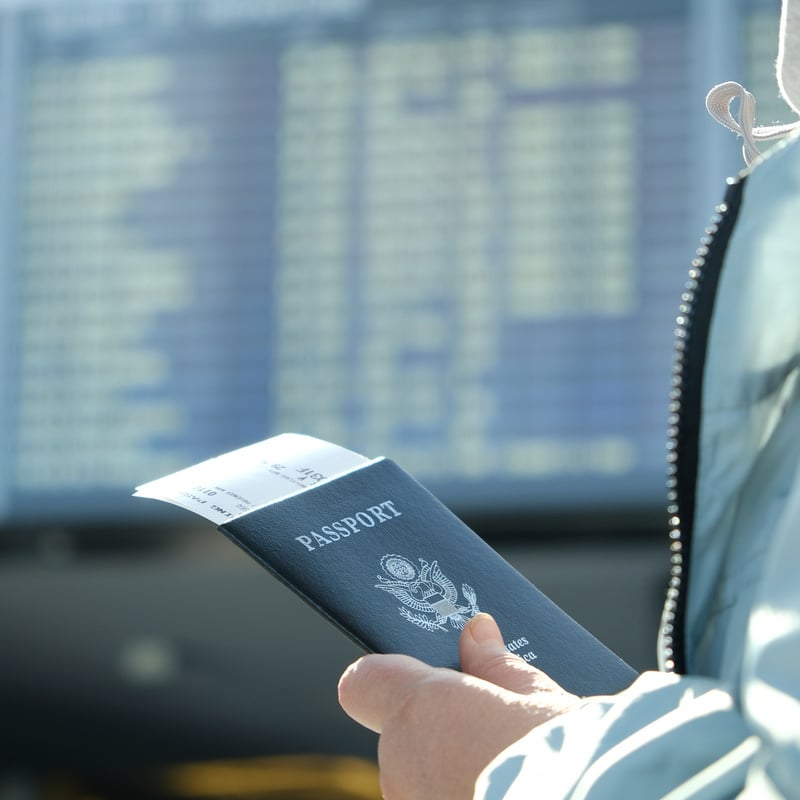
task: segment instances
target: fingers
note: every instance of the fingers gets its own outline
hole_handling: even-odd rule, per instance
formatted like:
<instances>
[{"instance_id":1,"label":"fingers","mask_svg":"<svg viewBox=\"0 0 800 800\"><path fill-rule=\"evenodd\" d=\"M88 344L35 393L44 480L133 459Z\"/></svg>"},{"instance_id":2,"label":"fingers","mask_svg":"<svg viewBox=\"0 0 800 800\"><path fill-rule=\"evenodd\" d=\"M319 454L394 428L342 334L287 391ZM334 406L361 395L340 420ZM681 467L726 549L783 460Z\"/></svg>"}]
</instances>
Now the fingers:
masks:
<instances>
[{"instance_id":1,"label":"fingers","mask_svg":"<svg viewBox=\"0 0 800 800\"><path fill-rule=\"evenodd\" d=\"M383 733L387 723L399 715L413 693L420 693L421 685L438 678L436 692L446 692L449 686L443 671L432 667L416 659L402 655L370 655L363 657L346 669L339 682L339 702L347 714L360 724L377 733ZM460 655L462 672L501 688L521 695L546 694L555 705L561 704L560 697L571 698L559 685L542 672L506 650L501 632L493 618L487 614L479 614L467 623L460 639Z\"/></svg>"},{"instance_id":2,"label":"fingers","mask_svg":"<svg viewBox=\"0 0 800 800\"><path fill-rule=\"evenodd\" d=\"M506 650L502 634L493 618L489 614L481 613L470 620L465 627L460 640L460 659L462 671L511 691L522 694L531 694L535 692L560 690L559 686L546 675L520 658Z\"/></svg>"},{"instance_id":3,"label":"fingers","mask_svg":"<svg viewBox=\"0 0 800 800\"><path fill-rule=\"evenodd\" d=\"M377 733L382 733L385 722L395 716L414 688L432 672L433 668L411 657L400 655L368 655L351 664L341 676L338 687L339 701L346 713L358 723Z\"/></svg>"},{"instance_id":4,"label":"fingers","mask_svg":"<svg viewBox=\"0 0 800 800\"><path fill-rule=\"evenodd\" d=\"M487 615L480 615L467 624L460 641L463 672L433 667L404 655L371 655L360 658L346 670L339 681L339 703L355 721L380 735L378 747L382 794L388 800L410 800L424 797L439 800L460 800L472 796L477 775L499 752L538 725L567 710L577 699L562 691L557 684L519 658L506 651L495 621Z\"/></svg>"}]
</instances>

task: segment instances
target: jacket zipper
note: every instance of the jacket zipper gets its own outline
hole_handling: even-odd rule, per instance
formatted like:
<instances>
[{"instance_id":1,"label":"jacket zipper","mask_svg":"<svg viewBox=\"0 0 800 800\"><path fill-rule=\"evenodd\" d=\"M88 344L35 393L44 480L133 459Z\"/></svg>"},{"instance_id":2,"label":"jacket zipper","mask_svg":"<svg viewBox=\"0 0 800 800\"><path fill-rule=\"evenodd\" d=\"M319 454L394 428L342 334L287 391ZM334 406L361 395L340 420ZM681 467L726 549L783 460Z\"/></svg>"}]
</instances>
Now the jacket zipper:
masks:
<instances>
[{"instance_id":1,"label":"jacket zipper","mask_svg":"<svg viewBox=\"0 0 800 800\"><path fill-rule=\"evenodd\" d=\"M723 202L717 207L694 258L682 294L676 323L668 424L667 462L667 503L670 549L670 573L659 633L659 665L666 671L682 673L686 671L685 622L686 600L692 532L695 513L696 487L699 453L700 413L702 402L703 378L709 331L725 252L739 212L745 176L728 179L728 188Z\"/></svg>"}]
</instances>

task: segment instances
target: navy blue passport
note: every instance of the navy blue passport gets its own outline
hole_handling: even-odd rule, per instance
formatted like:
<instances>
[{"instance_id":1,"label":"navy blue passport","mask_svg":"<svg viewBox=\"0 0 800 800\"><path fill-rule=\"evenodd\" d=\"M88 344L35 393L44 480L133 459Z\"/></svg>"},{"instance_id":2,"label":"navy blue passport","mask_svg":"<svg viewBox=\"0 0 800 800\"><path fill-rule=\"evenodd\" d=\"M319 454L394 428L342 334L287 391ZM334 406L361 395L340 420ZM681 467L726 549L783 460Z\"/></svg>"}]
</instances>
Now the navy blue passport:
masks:
<instances>
[{"instance_id":1,"label":"navy blue passport","mask_svg":"<svg viewBox=\"0 0 800 800\"><path fill-rule=\"evenodd\" d=\"M493 615L505 637L506 647L554 678L562 687L578 695L613 694L628 686L637 677L634 670L544 595L412 477L391 460L378 459L343 475L252 511L219 526L222 532L368 652L407 654L435 666L458 668L458 637L466 621L480 611Z\"/></svg>"}]
</instances>

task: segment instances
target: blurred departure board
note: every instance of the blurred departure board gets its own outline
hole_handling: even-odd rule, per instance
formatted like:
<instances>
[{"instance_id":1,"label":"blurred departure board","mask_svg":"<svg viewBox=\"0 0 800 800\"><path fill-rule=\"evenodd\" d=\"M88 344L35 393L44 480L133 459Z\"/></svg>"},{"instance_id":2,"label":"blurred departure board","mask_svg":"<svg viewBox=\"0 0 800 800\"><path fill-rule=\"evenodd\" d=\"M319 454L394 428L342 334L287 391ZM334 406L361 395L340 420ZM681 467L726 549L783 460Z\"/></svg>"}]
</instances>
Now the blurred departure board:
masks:
<instances>
[{"instance_id":1,"label":"blurred departure board","mask_svg":"<svg viewBox=\"0 0 800 800\"><path fill-rule=\"evenodd\" d=\"M0 99L3 190L0 367L3 371L0 518L128 519L144 506L127 498L134 484L283 430L315 434L364 453L396 459L456 510L490 513L650 508L662 500L673 319L683 278L704 222L688 219L690 118L705 112L689 100L686 4L544 0L199 0L180 2L121 2L0 5Z\"/></svg>"}]
</instances>

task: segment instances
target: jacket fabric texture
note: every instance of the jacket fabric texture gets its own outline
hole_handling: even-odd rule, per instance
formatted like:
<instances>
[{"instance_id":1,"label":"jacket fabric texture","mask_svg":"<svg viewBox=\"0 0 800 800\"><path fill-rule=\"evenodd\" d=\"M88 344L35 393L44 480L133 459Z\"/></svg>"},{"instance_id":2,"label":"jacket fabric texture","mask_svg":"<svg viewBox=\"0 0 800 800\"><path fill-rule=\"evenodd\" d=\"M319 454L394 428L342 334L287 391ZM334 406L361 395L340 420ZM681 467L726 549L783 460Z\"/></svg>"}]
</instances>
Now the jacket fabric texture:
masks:
<instances>
[{"instance_id":1,"label":"jacket fabric texture","mask_svg":"<svg viewBox=\"0 0 800 800\"><path fill-rule=\"evenodd\" d=\"M644 673L629 688L614 696L588 698L577 708L537 728L500 754L483 772L476 786L475 800L520 800L653 798L719 800L723 798L800 798L800 415L800 139L794 132L734 180L714 228L726 229L711 236L719 266L704 319L678 333L696 370L692 399L680 397L681 431L677 437L677 492L674 498L675 570L661 631L661 670ZM687 291L703 278L693 273Z\"/></svg>"}]
</instances>

